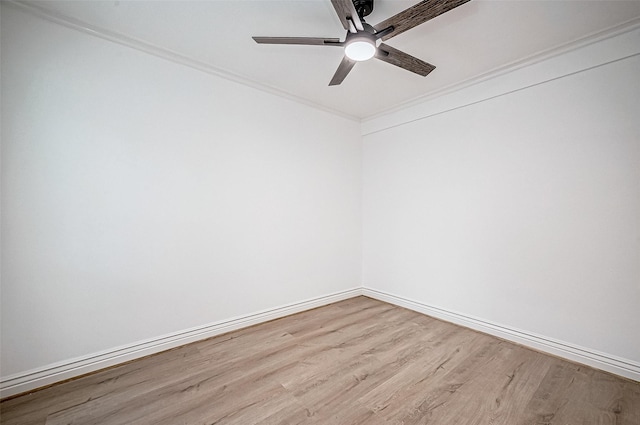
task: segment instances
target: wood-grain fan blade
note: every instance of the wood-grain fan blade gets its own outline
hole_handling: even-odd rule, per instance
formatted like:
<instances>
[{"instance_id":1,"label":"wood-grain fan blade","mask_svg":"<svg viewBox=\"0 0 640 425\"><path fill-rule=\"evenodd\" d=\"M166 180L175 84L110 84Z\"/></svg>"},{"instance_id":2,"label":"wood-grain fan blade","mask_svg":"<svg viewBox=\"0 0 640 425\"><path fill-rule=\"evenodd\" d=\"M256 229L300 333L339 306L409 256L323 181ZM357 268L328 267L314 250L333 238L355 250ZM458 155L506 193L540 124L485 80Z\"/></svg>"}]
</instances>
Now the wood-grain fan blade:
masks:
<instances>
[{"instance_id":1,"label":"wood-grain fan blade","mask_svg":"<svg viewBox=\"0 0 640 425\"><path fill-rule=\"evenodd\" d=\"M345 30L350 31L351 29L349 22L350 19L353 23L353 24L358 31L363 31L364 28L358 14L352 1L353 0L331 0L334 8Z\"/></svg>"},{"instance_id":2,"label":"wood-grain fan blade","mask_svg":"<svg viewBox=\"0 0 640 425\"><path fill-rule=\"evenodd\" d=\"M329 86L340 85L357 62L354 61L345 56L344 56L341 62L332 79L329 84Z\"/></svg>"},{"instance_id":3,"label":"wood-grain fan blade","mask_svg":"<svg viewBox=\"0 0 640 425\"><path fill-rule=\"evenodd\" d=\"M415 73L422 76L425 76L435 69L435 66L421 60L415 57L382 43L376 52L376 58L391 64Z\"/></svg>"},{"instance_id":4,"label":"wood-grain fan blade","mask_svg":"<svg viewBox=\"0 0 640 425\"><path fill-rule=\"evenodd\" d=\"M339 38L326 38L304 37L254 37L253 38L257 43L262 44L277 44L300 45L331 45L340 46L344 43L341 43Z\"/></svg>"},{"instance_id":5,"label":"wood-grain fan blade","mask_svg":"<svg viewBox=\"0 0 640 425\"><path fill-rule=\"evenodd\" d=\"M382 40L387 40L408 30L440 15L471 0L424 0L419 3L374 26L378 32L392 26L394 30L382 37Z\"/></svg>"}]
</instances>

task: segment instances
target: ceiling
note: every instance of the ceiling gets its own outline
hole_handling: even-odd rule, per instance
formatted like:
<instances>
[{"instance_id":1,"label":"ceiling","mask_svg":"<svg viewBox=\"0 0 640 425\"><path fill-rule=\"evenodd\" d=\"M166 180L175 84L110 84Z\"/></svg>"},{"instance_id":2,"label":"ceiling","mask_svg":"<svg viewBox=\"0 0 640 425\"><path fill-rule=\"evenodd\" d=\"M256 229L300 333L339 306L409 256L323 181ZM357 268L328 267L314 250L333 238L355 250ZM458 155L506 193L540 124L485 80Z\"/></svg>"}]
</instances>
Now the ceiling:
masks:
<instances>
[{"instance_id":1,"label":"ceiling","mask_svg":"<svg viewBox=\"0 0 640 425\"><path fill-rule=\"evenodd\" d=\"M600 1L560 0L531 1L521 0L498 1L474 0L387 41L389 45L435 65L437 69L425 78L378 60L358 63L341 85L329 88L328 84L343 56L342 48L317 46L257 45L250 36L299 36L344 38L345 32L329 0L299 0L121 1L37 1L23 2L33 9L50 11L60 23L68 19L77 27L85 25L92 29L109 33L133 46L139 41L158 47L157 52L171 52L198 62L211 72L358 119L370 117L418 98L424 97L509 67L518 62L543 54L626 23L637 23L640 18L640 0L627 1L615 0ZM373 25L415 4L416 0L376 0L374 10L365 20Z\"/></svg>"}]
</instances>

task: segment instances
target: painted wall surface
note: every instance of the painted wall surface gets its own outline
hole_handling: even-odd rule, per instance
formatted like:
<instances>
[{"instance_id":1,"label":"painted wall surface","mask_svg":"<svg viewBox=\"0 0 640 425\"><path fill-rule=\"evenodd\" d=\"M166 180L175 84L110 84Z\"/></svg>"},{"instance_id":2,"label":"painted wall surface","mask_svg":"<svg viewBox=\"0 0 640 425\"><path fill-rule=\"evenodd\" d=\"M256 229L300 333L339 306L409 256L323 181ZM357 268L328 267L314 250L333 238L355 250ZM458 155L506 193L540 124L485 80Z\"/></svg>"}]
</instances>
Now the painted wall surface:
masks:
<instances>
[{"instance_id":1,"label":"painted wall surface","mask_svg":"<svg viewBox=\"0 0 640 425\"><path fill-rule=\"evenodd\" d=\"M436 113L420 117L409 115L405 122L380 127L364 136L363 221L363 286L454 312L640 363L640 151L640 56L636 54L516 90L456 107L432 108Z\"/></svg>"},{"instance_id":2,"label":"painted wall surface","mask_svg":"<svg viewBox=\"0 0 640 425\"><path fill-rule=\"evenodd\" d=\"M361 145L360 124L36 18L12 8L2 8L2 283L1 369L4 376L176 331L361 286Z\"/></svg>"},{"instance_id":3,"label":"painted wall surface","mask_svg":"<svg viewBox=\"0 0 640 425\"><path fill-rule=\"evenodd\" d=\"M547 61L362 123L356 123L52 23L2 6L2 164L1 353L1 376L5 377L136 342L361 286L640 363L640 230L640 58L640 29L557 57L552 68Z\"/></svg>"}]
</instances>

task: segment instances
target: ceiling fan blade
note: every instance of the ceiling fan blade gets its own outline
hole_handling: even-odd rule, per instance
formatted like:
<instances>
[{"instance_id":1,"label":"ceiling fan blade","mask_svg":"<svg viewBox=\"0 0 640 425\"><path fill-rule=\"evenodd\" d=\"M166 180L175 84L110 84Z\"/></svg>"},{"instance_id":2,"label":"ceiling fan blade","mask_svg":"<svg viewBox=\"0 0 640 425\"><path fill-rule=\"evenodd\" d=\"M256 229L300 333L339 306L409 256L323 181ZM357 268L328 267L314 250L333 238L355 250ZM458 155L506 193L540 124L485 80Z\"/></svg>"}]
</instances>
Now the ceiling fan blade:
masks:
<instances>
[{"instance_id":1,"label":"ceiling fan blade","mask_svg":"<svg viewBox=\"0 0 640 425\"><path fill-rule=\"evenodd\" d=\"M349 24L350 19L353 23L353 24L358 31L363 31L364 28L358 14L352 1L353 0L331 0L334 8L345 30L354 32Z\"/></svg>"},{"instance_id":2,"label":"ceiling fan blade","mask_svg":"<svg viewBox=\"0 0 640 425\"><path fill-rule=\"evenodd\" d=\"M356 63L356 61L354 61L345 56L342 60L332 79L329 84L329 86L339 85L346 77Z\"/></svg>"},{"instance_id":3,"label":"ceiling fan blade","mask_svg":"<svg viewBox=\"0 0 640 425\"><path fill-rule=\"evenodd\" d=\"M277 44L300 45L329 45L340 46L344 43L341 43L339 38L326 38L304 37L252 37L257 43L262 44Z\"/></svg>"},{"instance_id":4,"label":"ceiling fan blade","mask_svg":"<svg viewBox=\"0 0 640 425\"><path fill-rule=\"evenodd\" d=\"M395 28L391 32L382 37L382 40L387 40L429 20L436 17L471 0L424 0L419 3L374 26L377 31L381 31L389 27Z\"/></svg>"},{"instance_id":5,"label":"ceiling fan blade","mask_svg":"<svg viewBox=\"0 0 640 425\"><path fill-rule=\"evenodd\" d=\"M382 43L376 52L376 58L391 64L415 73L422 76L426 76L437 67L415 57Z\"/></svg>"}]
</instances>

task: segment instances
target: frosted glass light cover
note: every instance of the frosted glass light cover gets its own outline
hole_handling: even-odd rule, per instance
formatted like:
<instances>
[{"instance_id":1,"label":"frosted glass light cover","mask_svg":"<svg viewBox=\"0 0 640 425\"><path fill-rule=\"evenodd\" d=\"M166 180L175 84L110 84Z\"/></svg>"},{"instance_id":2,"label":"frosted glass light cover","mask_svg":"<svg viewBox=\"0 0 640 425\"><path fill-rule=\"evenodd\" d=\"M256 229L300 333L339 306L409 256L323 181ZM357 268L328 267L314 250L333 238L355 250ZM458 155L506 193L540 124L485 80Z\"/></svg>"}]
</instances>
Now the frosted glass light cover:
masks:
<instances>
[{"instance_id":1,"label":"frosted glass light cover","mask_svg":"<svg viewBox=\"0 0 640 425\"><path fill-rule=\"evenodd\" d=\"M364 61L370 59L375 55L376 49L375 44L369 41L363 40L359 40L349 43L345 48L345 55L349 58L356 61Z\"/></svg>"}]
</instances>

